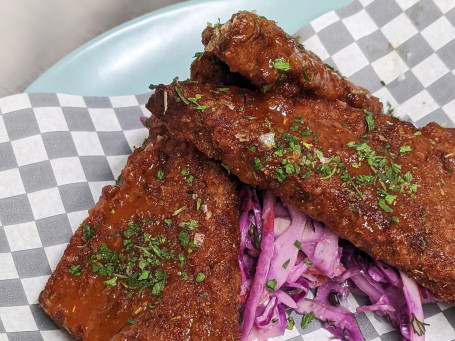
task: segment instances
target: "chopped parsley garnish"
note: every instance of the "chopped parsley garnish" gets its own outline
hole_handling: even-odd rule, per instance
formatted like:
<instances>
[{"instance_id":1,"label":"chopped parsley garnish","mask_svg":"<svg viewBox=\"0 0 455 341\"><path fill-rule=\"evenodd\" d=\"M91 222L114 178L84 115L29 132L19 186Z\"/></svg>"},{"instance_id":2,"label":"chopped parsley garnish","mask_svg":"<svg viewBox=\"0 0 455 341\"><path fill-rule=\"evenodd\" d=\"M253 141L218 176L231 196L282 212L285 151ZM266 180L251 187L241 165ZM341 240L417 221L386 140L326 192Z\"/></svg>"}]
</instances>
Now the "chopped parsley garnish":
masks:
<instances>
[{"instance_id":1,"label":"chopped parsley garnish","mask_svg":"<svg viewBox=\"0 0 455 341\"><path fill-rule=\"evenodd\" d=\"M407 182L411 182L413 178L412 174L409 171L405 173L404 176L404 180Z\"/></svg>"},{"instance_id":2,"label":"chopped parsley garnish","mask_svg":"<svg viewBox=\"0 0 455 341\"><path fill-rule=\"evenodd\" d=\"M208 296L208 293L206 292L204 292L198 295L198 296L203 298Z\"/></svg>"},{"instance_id":3,"label":"chopped parsley garnish","mask_svg":"<svg viewBox=\"0 0 455 341\"><path fill-rule=\"evenodd\" d=\"M361 186L371 185L375 184L376 180L376 177L372 175L359 175L355 177L356 181L357 184Z\"/></svg>"},{"instance_id":4,"label":"chopped parsley garnish","mask_svg":"<svg viewBox=\"0 0 455 341\"><path fill-rule=\"evenodd\" d=\"M157 179L162 180L164 177L164 171L160 169L160 170L157 171L156 175Z\"/></svg>"},{"instance_id":5,"label":"chopped parsley garnish","mask_svg":"<svg viewBox=\"0 0 455 341\"><path fill-rule=\"evenodd\" d=\"M397 164L393 162L391 162L391 168L393 172L397 173L401 173L401 165Z\"/></svg>"},{"instance_id":6,"label":"chopped parsley garnish","mask_svg":"<svg viewBox=\"0 0 455 341\"><path fill-rule=\"evenodd\" d=\"M168 218L166 219L164 219L165 227L169 227L172 223L172 219Z\"/></svg>"},{"instance_id":7,"label":"chopped parsley garnish","mask_svg":"<svg viewBox=\"0 0 455 341\"><path fill-rule=\"evenodd\" d=\"M324 157L323 153L319 150L316 149L315 152L316 157L321 161L323 161Z\"/></svg>"},{"instance_id":8,"label":"chopped parsley garnish","mask_svg":"<svg viewBox=\"0 0 455 341\"><path fill-rule=\"evenodd\" d=\"M114 277L110 279L105 281L104 282L105 285L113 287L116 286L117 277Z\"/></svg>"},{"instance_id":9,"label":"chopped parsley garnish","mask_svg":"<svg viewBox=\"0 0 455 341\"><path fill-rule=\"evenodd\" d=\"M400 150L400 155L402 156L408 152L412 151L412 148L411 147L407 145L404 145L400 147L399 152Z\"/></svg>"},{"instance_id":10,"label":"chopped parsley garnish","mask_svg":"<svg viewBox=\"0 0 455 341\"><path fill-rule=\"evenodd\" d=\"M393 222L398 223L399 223L400 219L398 217L394 216L393 215L392 220Z\"/></svg>"},{"instance_id":11,"label":"chopped parsley garnish","mask_svg":"<svg viewBox=\"0 0 455 341\"><path fill-rule=\"evenodd\" d=\"M275 168L275 173L276 179L280 182L284 181L286 178L287 177L285 173L282 168L277 168L276 170Z\"/></svg>"},{"instance_id":12,"label":"chopped parsley garnish","mask_svg":"<svg viewBox=\"0 0 455 341\"><path fill-rule=\"evenodd\" d=\"M158 85L152 84L150 84L149 87L150 90L155 90L157 86Z\"/></svg>"},{"instance_id":13,"label":"chopped parsley garnish","mask_svg":"<svg viewBox=\"0 0 455 341\"><path fill-rule=\"evenodd\" d=\"M327 68L331 71L334 72L335 70L332 66L328 64L324 64L326 67Z\"/></svg>"},{"instance_id":14,"label":"chopped parsley garnish","mask_svg":"<svg viewBox=\"0 0 455 341\"><path fill-rule=\"evenodd\" d=\"M311 81L309 76L308 75L305 71L304 69L302 72L302 75L305 81L309 82Z\"/></svg>"},{"instance_id":15,"label":"chopped parsley garnish","mask_svg":"<svg viewBox=\"0 0 455 341\"><path fill-rule=\"evenodd\" d=\"M261 162L258 158L255 158L254 163L254 169L257 170L261 170L259 169L263 168L263 166Z\"/></svg>"},{"instance_id":16,"label":"chopped parsley garnish","mask_svg":"<svg viewBox=\"0 0 455 341\"><path fill-rule=\"evenodd\" d=\"M421 131L417 131L412 135L417 136L421 135Z\"/></svg>"},{"instance_id":17,"label":"chopped parsley garnish","mask_svg":"<svg viewBox=\"0 0 455 341\"><path fill-rule=\"evenodd\" d=\"M188 186L192 186L194 180L194 176L192 175L190 175L186 180L186 182Z\"/></svg>"},{"instance_id":18,"label":"chopped parsley garnish","mask_svg":"<svg viewBox=\"0 0 455 341\"><path fill-rule=\"evenodd\" d=\"M158 282L153 286L152 290L152 294L156 296L160 296L161 294L161 292L164 288L166 282L164 280L159 282Z\"/></svg>"},{"instance_id":19,"label":"chopped parsley garnish","mask_svg":"<svg viewBox=\"0 0 455 341\"><path fill-rule=\"evenodd\" d=\"M307 169L301 176L301 178L306 179L304 178L308 178L311 174L311 169Z\"/></svg>"},{"instance_id":20,"label":"chopped parsley garnish","mask_svg":"<svg viewBox=\"0 0 455 341\"><path fill-rule=\"evenodd\" d=\"M386 195L384 199L385 200L387 204L391 205L393 203L397 196L395 195Z\"/></svg>"},{"instance_id":21,"label":"chopped parsley garnish","mask_svg":"<svg viewBox=\"0 0 455 341\"><path fill-rule=\"evenodd\" d=\"M179 225L179 227L185 228L189 230L194 230L199 226L197 221L195 220L191 220L187 222L181 222Z\"/></svg>"},{"instance_id":22,"label":"chopped parsley garnish","mask_svg":"<svg viewBox=\"0 0 455 341\"><path fill-rule=\"evenodd\" d=\"M309 323L313 321L315 317L315 314L313 312L309 312L311 313L304 314L301 321L301 328L304 329L309 325Z\"/></svg>"},{"instance_id":23,"label":"chopped parsley garnish","mask_svg":"<svg viewBox=\"0 0 455 341\"><path fill-rule=\"evenodd\" d=\"M300 153L301 153L301 146L299 144L295 144L292 142L290 142L289 145L289 149L291 152L295 152L296 151Z\"/></svg>"},{"instance_id":24,"label":"chopped parsley garnish","mask_svg":"<svg viewBox=\"0 0 455 341\"><path fill-rule=\"evenodd\" d=\"M129 222L126 230L124 231L123 248L118 252L109 248L105 243L98 248L93 250L91 258L91 266L93 272L108 278L104 281L104 285L113 287L119 284L128 289L138 289L142 291L150 287L153 295L160 295L161 291L164 287L167 279L167 274L163 269L159 269L164 259L171 260L176 260L162 244L165 242L165 238L161 235L154 237L147 233L144 233L140 224L145 224L150 220L144 219L138 222Z\"/></svg>"},{"instance_id":25,"label":"chopped parsley garnish","mask_svg":"<svg viewBox=\"0 0 455 341\"><path fill-rule=\"evenodd\" d=\"M78 246L76 246L80 249L84 249L93 238L96 234L96 232L90 225L86 224L85 223L82 227L82 234L85 239L86 239L86 243L84 245Z\"/></svg>"},{"instance_id":26,"label":"chopped parsley garnish","mask_svg":"<svg viewBox=\"0 0 455 341\"><path fill-rule=\"evenodd\" d=\"M182 175L188 175L189 174L189 170L187 169L183 169L181 172Z\"/></svg>"},{"instance_id":27,"label":"chopped parsley garnish","mask_svg":"<svg viewBox=\"0 0 455 341\"><path fill-rule=\"evenodd\" d=\"M199 210L201 206L202 199L200 198L198 198L196 204L196 210Z\"/></svg>"},{"instance_id":28,"label":"chopped parsley garnish","mask_svg":"<svg viewBox=\"0 0 455 341\"><path fill-rule=\"evenodd\" d=\"M276 69L283 71L288 71L291 69L290 64L290 63L285 61L281 59L275 59L273 63L273 67Z\"/></svg>"},{"instance_id":29,"label":"chopped parsley garnish","mask_svg":"<svg viewBox=\"0 0 455 341\"><path fill-rule=\"evenodd\" d=\"M295 323L293 318L289 316L288 318L287 316L287 320L288 324L287 323L286 329L291 330L294 328Z\"/></svg>"},{"instance_id":30,"label":"chopped parsley garnish","mask_svg":"<svg viewBox=\"0 0 455 341\"><path fill-rule=\"evenodd\" d=\"M273 156L283 157L281 156L283 156L284 146L278 142L277 142L275 146L275 150L273 154Z\"/></svg>"},{"instance_id":31,"label":"chopped parsley garnish","mask_svg":"<svg viewBox=\"0 0 455 341\"><path fill-rule=\"evenodd\" d=\"M177 87L176 85L175 90L179 97L184 103L188 105L190 103L184 96L183 91L178 85Z\"/></svg>"},{"instance_id":32,"label":"chopped parsley garnish","mask_svg":"<svg viewBox=\"0 0 455 341\"><path fill-rule=\"evenodd\" d=\"M381 79L380 83L382 86L386 86L386 83L382 80Z\"/></svg>"},{"instance_id":33,"label":"chopped parsley garnish","mask_svg":"<svg viewBox=\"0 0 455 341\"><path fill-rule=\"evenodd\" d=\"M289 143L291 142L295 142L300 140L301 139L297 137L286 133L283 133L282 135L282 139L283 139Z\"/></svg>"},{"instance_id":34,"label":"chopped parsley garnish","mask_svg":"<svg viewBox=\"0 0 455 341\"><path fill-rule=\"evenodd\" d=\"M337 166L335 165L331 171L330 168L328 165L323 165L326 166L327 166L328 171L325 171L325 172L327 175L323 177L320 178L320 180L326 180L330 178L334 175L337 170Z\"/></svg>"},{"instance_id":35,"label":"chopped parsley garnish","mask_svg":"<svg viewBox=\"0 0 455 341\"><path fill-rule=\"evenodd\" d=\"M249 146L248 148L249 150L254 152L256 149L256 147L254 146Z\"/></svg>"},{"instance_id":36,"label":"chopped parsley garnish","mask_svg":"<svg viewBox=\"0 0 455 341\"><path fill-rule=\"evenodd\" d=\"M257 118L253 116L245 116L245 119L248 120L254 120Z\"/></svg>"},{"instance_id":37,"label":"chopped parsley garnish","mask_svg":"<svg viewBox=\"0 0 455 341\"><path fill-rule=\"evenodd\" d=\"M196 283L200 283L204 281L206 277L204 273L201 272L197 274L195 280Z\"/></svg>"},{"instance_id":38,"label":"chopped parsley garnish","mask_svg":"<svg viewBox=\"0 0 455 341\"><path fill-rule=\"evenodd\" d=\"M187 210L187 206L184 206L174 211L172 215L175 216L186 210Z\"/></svg>"},{"instance_id":39,"label":"chopped parsley garnish","mask_svg":"<svg viewBox=\"0 0 455 341\"><path fill-rule=\"evenodd\" d=\"M80 265L73 265L69 270L70 273L74 276L80 276L82 271Z\"/></svg>"},{"instance_id":40,"label":"chopped parsley garnish","mask_svg":"<svg viewBox=\"0 0 455 341\"><path fill-rule=\"evenodd\" d=\"M288 163L284 165L286 174L292 175L293 174L298 174L300 170L300 167L295 163Z\"/></svg>"},{"instance_id":41,"label":"chopped parsley garnish","mask_svg":"<svg viewBox=\"0 0 455 341\"><path fill-rule=\"evenodd\" d=\"M385 200L386 199L379 199L378 202L379 207L383 210L388 213L392 212L393 210L392 208L388 206Z\"/></svg>"},{"instance_id":42,"label":"chopped parsley garnish","mask_svg":"<svg viewBox=\"0 0 455 341\"><path fill-rule=\"evenodd\" d=\"M200 94L195 94L195 97L188 97L188 101L194 104L193 110L194 109L203 111L209 107L206 105L200 105L198 102L198 100L202 98L202 95Z\"/></svg>"},{"instance_id":43,"label":"chopped parsley garnish","mask_svg":"<svg viewBox=\"0 0 455 341\"><path fill-rule=\"evenodd\" d=\"M96 232L90 225L86 224L85 223L82 227L82 231L83 235L87 241L89 241L95 236Z\"/></svg>"},{"instance_id":44,"label":"chopped parsley garnish","mask_svg":"<svg viewBox=\"0 0 455 341\"><path fill-rule=\"evenodd\" d=\"M188 233L182 232L179 233L179 238L180 244L184 247L188 246L189 244L189 238L187 234Z\"/></svg>"},{"instance_id":45,"label":"chopped parsley garnish","mask_svg":"<svg viewBox=\"0 0 455 341\"><path fill-rule=\"evenodd\" d=\"M274 85L275 84L266 84L268 85L264 85L262 89L262 91L264 94L268 92Z\"/></svg>"},{"instance_id":46,"label":"chopped parsley garnish","mask_svg":"<svg viewBox=\"0 0 455 341\"><path fill-rule=\"evenodd\" d=\"M128 321L131 325L135 325L137 322L135 319L131 318L129 318Z\"/></svg>"},{"instance_id":47,"label":"chopped parsley garnish","mask_svg":"<svg viewBox=\"0 0 455 341\"><path fill-rule=\"evenodd\" d=\"M392 107L391 103L388 101L386 103L387 107L387 111L386 114L392 114L394 110Z\"/></svg>"},{"instance_id":48,"label":"chopped parsley garnish","mask_svg":"<svg viewBox=\"0 0 455 341\"><path fill-rule=\"evenodd\" d=\"M375 126L375 122L374 118L373 113L368 111L365 109L363 110L365 114L365 119L367 126L368 133L369 132L373 130Z\"/></svg>"},{"instance_id":49,"label":"chopped parsley garnish","mask_svg":"<svg viewBox=\"0 0 455 341\"><path fill-rule=\"evenodd\" d=\"M277 280L273 279L271 280L270 280L266 282L266 286L270 291L274 291L277 285Z\"/></svg>"},{"instance_id":50,"label":"chopped parsley garnish","mask_svg":"<svg viewBox=\"0 0 455 341\"><path fill-rule=\"evenodd\" d=\"M178 254L178 259L180 262L180 266L182 269L185 265L185 256L181 253Z\"/></svg>"},{"instance_id":51,"label":"chopped parsley garnish","mask_svg":"<svg viewBox=\"0 0 455 341\"><path fill-rule=\"evenodd\" d=\"M299 129L299 125L295 123L293 123L289 129L290 131L294 132L298 130Z\"/></svg>"}]
</instances>

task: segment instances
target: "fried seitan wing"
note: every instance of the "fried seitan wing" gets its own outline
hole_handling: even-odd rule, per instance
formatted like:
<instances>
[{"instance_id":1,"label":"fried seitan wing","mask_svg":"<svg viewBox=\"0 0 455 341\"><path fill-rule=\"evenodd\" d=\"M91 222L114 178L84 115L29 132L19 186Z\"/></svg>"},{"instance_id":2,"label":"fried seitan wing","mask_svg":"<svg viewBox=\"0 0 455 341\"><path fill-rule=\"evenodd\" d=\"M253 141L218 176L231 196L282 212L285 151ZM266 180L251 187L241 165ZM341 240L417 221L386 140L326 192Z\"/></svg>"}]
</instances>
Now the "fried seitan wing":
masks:
<instances>
[{"instance_id":1,"label":"fried seitan wing","mask_svg":"<svg viewBox=\"0 0 455 341\"><path fill-rule=\"evenodd\" d=\"M205 55L214 55L227 65L232 73L237 73L256 86L259 90L266 91L274 88L278 88L290 95L343 101L356 108L364 108L375 113L382 113L382 105L377 98L369 94L368 91L348 81L330 66L323 63L319 57L307 50L293 38L287 34L272 21L248 11L240 11L232 16L225 24L207 28L202 35L202 41L205 46ZM197 59L193 64L193 69L200 69ZM192 79L200 81L200 77Z\"/></svg>"},{"instance_id":2,"label":"fried seitan wing","mask_svg":"<svg viewBox=\"0 0 455 341\"><path fill-rule=\"evenodd\" d=\"M202 53L195 59L191 65L191 74L190 79L202 83L208 83L220 85L232 85L254 89L254 86L247 80L237 73L232 73L227 65L212 54L208 53Z\"/></svg>"},{"instance_id":3,"label":"fried seitan wing","mask_svg":"<svg viewBox=\"0 0 455 341\"><path fill-rule=\"evenodd\" d=\"M455 132L432 123L419 130L410 123L401 121L389 115L377 114L351 107L341 102L281 96L275 93L261 93L235 87L221 88L214 85L187 82L159 86L146 106L162 120L176 137L192 143L207 156L220 160L243 182L273 191L285 201L298 207L315 219L323 221L343 237L372 256L402 270L446 301L455 303L455 176Z\"/></svg>"},{"instance_id":4,"label":"fried seitan wing","mask_svg":"<svg viewBox=\"0 0 455 341\"><path fill-rule=\"evenodd\" d=\"M224 169L188 144L177 142L170 138L165 130L157 127L141 148L136 149L129 158L118 186L106 186L99 201L73 236L60 262L40 296L41 305L53 321L79 340L239 340L238 330L240 277L236 258L239 243L238 214L238 200L235 183L229 179Z\"/></svg>"}]
</instances>

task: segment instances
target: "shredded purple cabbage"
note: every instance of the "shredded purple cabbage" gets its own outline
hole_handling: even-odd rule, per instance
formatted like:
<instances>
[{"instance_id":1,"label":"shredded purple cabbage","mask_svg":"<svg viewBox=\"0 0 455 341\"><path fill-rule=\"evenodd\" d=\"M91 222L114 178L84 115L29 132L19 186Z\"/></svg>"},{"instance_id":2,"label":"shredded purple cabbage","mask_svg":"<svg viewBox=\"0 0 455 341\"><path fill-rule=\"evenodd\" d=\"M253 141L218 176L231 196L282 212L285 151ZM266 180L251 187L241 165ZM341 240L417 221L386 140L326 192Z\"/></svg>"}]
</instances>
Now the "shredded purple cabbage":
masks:
<instances>
[{"instance_id":1,"label":"shredded purple cabbage","mask_svg":"<svg viewBox=\"0 0 455 341\"><path fill-rule=\"evenodd\" d=\"M265 287L267 275L269 271L270 263L272 258L274 235L274 226L273 222L274 218L274 212L275 196L270 192L265 192L263 196L263 203L262 214L260 218L263 225L260 244L261 251L257 260L256 269L244 310L243 321L241 328L242 336L241 341L247 340L254 323L258 324L257 318L257 313L266 304L265 301L267 294ZM255 216L256 217L254 205L253 205L252 209ZM274 321L271 317L268 321ZM258 321L263 325L265 323ZM259 226L252 225L257 228Z\"/></svg>"},{"instance_id":2,"label":"shredded purple cabbage","mask_svg":"<svg viewBox=\"0 0 455 341\"><path fill-rule=\"evenodd\" d=\"M420 341L424 339L425 325L423 318L422 302L434 302L435 298L428 290L418 286L416 282L403 273L381 262L373 259L347 242L341 239L327 226L314 220L294 207L287 205L269 191L259 192L244 185L240 192L241 205L240 222L241 245L238 257L242 280L240 300L243 306L243 320L241 324L242 341L253 340L259 341L284 334L285 329L288 325L286 311L292 309L300 314L313 314L334 337L356 341L364 339L355 319L355 314L346 308L347 297L351 293L367 296L372 304L357 308L356 312L373 311L380 316L387 316L394 327L401 331L404 340ZM310 290L317 290L314 299L307 298Z\"/></svg>"}]
</instances>

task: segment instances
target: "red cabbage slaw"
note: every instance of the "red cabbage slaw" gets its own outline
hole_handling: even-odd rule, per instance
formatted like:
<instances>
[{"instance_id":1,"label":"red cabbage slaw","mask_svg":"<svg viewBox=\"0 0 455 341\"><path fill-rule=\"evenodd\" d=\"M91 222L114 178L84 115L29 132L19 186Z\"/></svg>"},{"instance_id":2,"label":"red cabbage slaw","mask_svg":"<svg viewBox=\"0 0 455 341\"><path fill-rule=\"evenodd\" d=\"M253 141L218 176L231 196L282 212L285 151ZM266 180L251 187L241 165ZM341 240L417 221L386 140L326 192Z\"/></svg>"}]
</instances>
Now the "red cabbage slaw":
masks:
<instances>
[{"instance_id":1,"label":"red cabbage slaw","mask_svg":"<svg viewBox=\"0 0 455 341\"><path fill-rule=\"evenodd\" d=\"M243 186L240 192L241 207L240 222L241 244L238 257L242 278L242 284L240 297L243 313L240 329L243 341L255 340L260 341L283 334L289 323L285 312L290 309L300 314L317 318L334 337L346 340L364 340L355 318L355 314L345 307L349 293L367 296L372 304L358 307L355 312L373 311L380 316L387 316L392 325L400 331L404 340L424 340L425 328L422 303L435 301L435 297L402 272L372 258L349 243L341 239L328 226L314 220L294 207L287 205L268 191L259 192L247 186ZM314 299L308 299L309 289L317 289Z\"/></svg>"}]
</instances>

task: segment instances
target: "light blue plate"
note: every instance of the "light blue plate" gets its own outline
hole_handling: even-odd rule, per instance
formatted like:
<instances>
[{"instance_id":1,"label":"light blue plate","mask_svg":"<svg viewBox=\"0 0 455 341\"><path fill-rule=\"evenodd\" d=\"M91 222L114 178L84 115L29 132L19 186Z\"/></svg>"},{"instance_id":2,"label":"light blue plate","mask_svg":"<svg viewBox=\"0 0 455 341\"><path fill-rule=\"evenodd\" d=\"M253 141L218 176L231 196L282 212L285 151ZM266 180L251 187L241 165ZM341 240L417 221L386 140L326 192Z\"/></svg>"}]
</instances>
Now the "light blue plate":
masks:
<instances>
[{"instance_id":1,"label":"light blue plate","mask_svg":"<svg viewBox=\"0 0 455 341\"><path fill-rule=\"evenodd\" d=\"M54 92L82 95L99 96L109 96L139 94L147 92L150 83L169 83L176 75L181 79L188 79L190 66L194 53L203 49L200 39L202 30L206 27L208 21L216 23L219 17L222 23L229 19L232 14L240 10L256 10L258 14L274 20L288 33L293 33L313 19L329 11L349 4L353 0L200 0L192 0L167 7L132 20L105 33L85 44L58 62L27 88L26 92Z\"/></svg>"}]
</instances>

